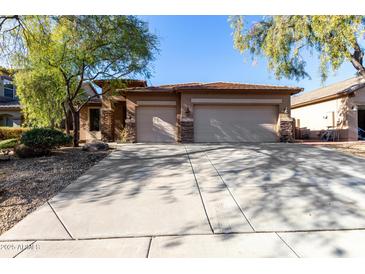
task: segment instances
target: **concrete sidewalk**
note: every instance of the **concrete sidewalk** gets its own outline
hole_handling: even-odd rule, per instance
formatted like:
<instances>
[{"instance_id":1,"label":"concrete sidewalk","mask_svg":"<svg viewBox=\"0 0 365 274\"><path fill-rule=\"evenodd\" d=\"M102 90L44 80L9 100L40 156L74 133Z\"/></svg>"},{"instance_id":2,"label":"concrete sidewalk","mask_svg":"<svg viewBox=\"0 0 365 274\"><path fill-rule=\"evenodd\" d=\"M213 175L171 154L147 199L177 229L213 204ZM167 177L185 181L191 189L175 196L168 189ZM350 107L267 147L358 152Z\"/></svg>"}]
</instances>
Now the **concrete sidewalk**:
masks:
<instances>
[{"instance_id":1,"label":"concrete sidewalk","mask_svg":"<svg viewBox=\"0 0 365 274\"><path fill-rule=\"evenodd\" d=\"M343 231L300 232L278 233L249 233L204 235L170 236L126 238L79 240L61 240L53 241L49 240L0 242L0 258L15 258L81 258L85 257L96 258L167 258L171 257L184 258L194 257L199 258L226 257L266 258L311 257L316 258L331 257L335 258L350 257L365 257L365 231L361 230Z\"/></svg>"}]
</instances>

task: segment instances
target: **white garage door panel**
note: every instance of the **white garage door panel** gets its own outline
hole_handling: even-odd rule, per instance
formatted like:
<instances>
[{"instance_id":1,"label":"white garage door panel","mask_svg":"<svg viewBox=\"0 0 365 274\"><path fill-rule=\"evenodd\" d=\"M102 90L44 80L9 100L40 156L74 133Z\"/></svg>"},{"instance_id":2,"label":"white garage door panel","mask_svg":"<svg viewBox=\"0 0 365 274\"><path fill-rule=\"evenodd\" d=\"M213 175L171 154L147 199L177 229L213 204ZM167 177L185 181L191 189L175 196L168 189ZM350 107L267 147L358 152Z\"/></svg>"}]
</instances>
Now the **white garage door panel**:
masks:
<instances>
[{"instance_id":1,"label":"white garage door panel","mask_svg":"<svg viewBox=\"0 0 365 274\"><path fill-rule=\"evenodd\" d=\"M194 108L194 138L195 142L273 142L277 141L277 137L276 128L278 116L278 111L277 106L231 106L233 105L227 106L196 105Z\"/></svg>"},{"instance_id":2,"label":"white garage door panel","mask_svg":"<svg viewBox=\"0 0 365 274\"><path fill-rule=\"evenodd\" d=\"M137 142L152 142L156 143L175 142L176 136L176 107L156 106L141 106L137 108L137 122Z\"/></svg>"}]
</instances>

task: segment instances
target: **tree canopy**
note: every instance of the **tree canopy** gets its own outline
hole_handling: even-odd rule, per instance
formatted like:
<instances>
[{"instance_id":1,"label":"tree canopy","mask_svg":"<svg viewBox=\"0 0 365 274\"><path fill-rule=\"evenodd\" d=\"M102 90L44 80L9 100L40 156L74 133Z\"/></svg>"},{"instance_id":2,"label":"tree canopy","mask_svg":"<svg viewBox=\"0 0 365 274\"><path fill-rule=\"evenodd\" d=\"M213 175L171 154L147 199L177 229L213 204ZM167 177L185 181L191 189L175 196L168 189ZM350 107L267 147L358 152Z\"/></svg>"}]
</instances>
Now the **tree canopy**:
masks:
<instances>
[{"instance_id":1,"label":"tree canopy","mask_svg":"<svg viewBox=\"0 0 365 274\"><path fill-rule=\"evenodd\" d=\"M36 80L39 75L33 70L50 71L56 80L61 78L63 89L54 89L63 94L54 98L63 98L72 114L74 123L74 145L78 146L79 134L79 113L82 108L91 98L83 96L82 86L84 82L90 82L99 79L117 80L124 77L133 77L137 75L144 75L147 79L150 75L150 69L149 64L153 59L157 49L157 37L149 32L147 24L133 16L26 16L21 18L23 29L20 42L10 42L6 45L14 47L9 59L14 67L32 74L33 78L19 77L19 82L23 79L32 79ZM47 97L38 91L37 96ZM19 38L15 35L18 30L14 30L13 37ZM32 97L23 96L28 100ZM14 43L20 45L15 47Z\"/></svg>"},{"instance_id":2,"label":"tree canopy","mask_svg":"<svg viewBox=\"0 0 365 274\"><path fill-rule=\"evenodd\" d=\"M25 121L28 126L45 127L59 127L63 118L65 117L63 107L66 98L65 89L61 75L54 69L47 69L40 67L36 67L34 68L20 71L15 74L15 83L17 90L17 95L22 106L22 111L25 117Z\"/></svg>"},{"instance_id":3,"label":"tree canopy","mask_svg":"<svg viewBox=\"0 0 365 274\"><path fill-rule=\"evenodd\" d=\"M268 59L268 66L278 79L282 77L299 80L300 78L310 77L306 69L306 61L303 55L305 50L309 51L312 55L318 54L320 62L320 72L323 81L327 78L329 71L336 71L345 62L351 62L357 73L365 78L365 68L363 62L364 50L361 45L363 43L365 26L365 20L363 16L264 16L262 20L251 25L245 24L243 16L235 16L231 18L231 24L234 30L233 38L234 40L234 47L242 53L248 52L253 57L262 55Z\"/></svg>"}]
</instances>

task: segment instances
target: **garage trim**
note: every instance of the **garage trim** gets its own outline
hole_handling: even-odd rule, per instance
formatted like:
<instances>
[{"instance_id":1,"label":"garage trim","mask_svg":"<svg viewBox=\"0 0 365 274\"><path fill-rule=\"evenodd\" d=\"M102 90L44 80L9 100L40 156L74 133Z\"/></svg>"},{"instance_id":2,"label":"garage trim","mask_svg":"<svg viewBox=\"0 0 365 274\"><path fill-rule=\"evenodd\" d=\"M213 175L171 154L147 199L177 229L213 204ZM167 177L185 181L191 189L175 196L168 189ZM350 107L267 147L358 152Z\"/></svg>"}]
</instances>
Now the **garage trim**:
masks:
<instances>
[{"instance_id":1,"label":"garage trim","mask_svg":"<svg viewBox=\"0 0 365 274\"><path fill-rule=\"evenodd\" d=\"M228 99L208 98L192 98L191 101L194 104L269 104L271 105L276 104L280 104L282 103L282 99Z\"/></svg>"},{"instance_id":2,"label":"garage trim","mask_svg":"<svg viewBox=\"0 0 365 274\"><path fill-rule=\"evenodd\" d=\"M142 106L176 106L176 101L137 101L137 105Z\"/></svg>"}]
</instances>

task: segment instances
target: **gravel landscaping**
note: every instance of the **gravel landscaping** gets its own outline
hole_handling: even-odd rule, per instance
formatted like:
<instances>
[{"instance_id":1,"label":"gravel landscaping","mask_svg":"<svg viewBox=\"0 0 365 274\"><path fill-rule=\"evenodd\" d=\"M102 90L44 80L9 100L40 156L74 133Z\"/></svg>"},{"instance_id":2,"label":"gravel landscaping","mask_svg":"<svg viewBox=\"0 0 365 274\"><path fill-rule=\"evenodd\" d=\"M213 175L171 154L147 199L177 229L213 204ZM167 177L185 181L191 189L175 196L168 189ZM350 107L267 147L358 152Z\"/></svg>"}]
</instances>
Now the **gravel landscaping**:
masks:
<instances>
[{"instance_id":1,"label":"gravel landscaping","mask_svg":"<svg viewBox=\"0 0 365 274\"><path fill-rule=\"evenodd\" d=\"M328 142L320 144L313 144L316 146L322 146L327 147L334 148L342 152L357 156L364 157L365 159L365 142L363 141L360 141L356 142L348 142L334 143Z\"/></svg>"},{"instance_id":2,"label":"gravel landscaping","mask_svg":"<svg viewBox=\"0 0 365 274\"><path fill-rule=\"evenodd\" d=\"M110 151L85 152L80 148L64 148L53 151L51 156L45 157L22 159L12 156L10 161L0 161L0 234L4 233L27 215L43 204L68 185L96 163L108 155Z\"/></svg>"}]
</instances>

